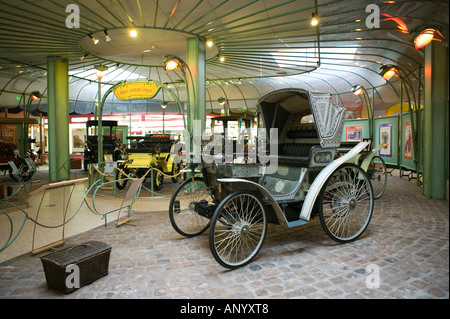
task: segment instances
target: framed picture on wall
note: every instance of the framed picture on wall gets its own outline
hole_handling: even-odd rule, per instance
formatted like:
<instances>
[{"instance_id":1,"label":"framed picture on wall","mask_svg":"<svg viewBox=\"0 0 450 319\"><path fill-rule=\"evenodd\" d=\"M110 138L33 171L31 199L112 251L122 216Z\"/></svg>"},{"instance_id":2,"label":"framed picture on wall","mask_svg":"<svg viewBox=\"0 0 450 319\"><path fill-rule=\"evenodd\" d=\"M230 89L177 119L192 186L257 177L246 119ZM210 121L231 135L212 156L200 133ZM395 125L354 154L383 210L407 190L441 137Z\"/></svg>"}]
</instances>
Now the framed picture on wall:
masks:
<instances>
[{"instance_id":1,"label":"framed picture on wall","mask_svg":"<svg viewBox=\"0 0 450 319\"><path fill-rule=\"evenodd\" d=\"M86 142L86 128L76 128L72 129L72 153L79 152L84 152L84 146Z\"/></svg>"},{"instance_id":2,"label":"framed picture on wall","mask_svg":"<svg viewBox=\"0 0 450 319\"><path fill-rule=\"evenodd\" d=\"M381 156L388 157L392 157L392 123L386 123L384 124L380 124L379 127L379 143L381 144L385 144L385 146L379 151L379 155Z\"/></svg>"},{"instance_id":3,"label":"framed picture on wall","mask_svg":"<svg viewBox=\"0 0 450 319\"><path fill-rule=\"evenodd\" d=\"M360 142L362 139L362 126L348 126L346 129L346 141L349 142Z\"/></svg>"},{"instance_id":4,"label":"framed picture on wall","mask_svg":"<svg viewBox=\"0 0 450 319\"><path fill-rule=\"evenodd\" d=\"M404 137L403 135L404 141L404 158L407 159L412 159L413 151L413 142L412 138L411 121L408 121L404 123Z\"/></svg>"}]
</instances>

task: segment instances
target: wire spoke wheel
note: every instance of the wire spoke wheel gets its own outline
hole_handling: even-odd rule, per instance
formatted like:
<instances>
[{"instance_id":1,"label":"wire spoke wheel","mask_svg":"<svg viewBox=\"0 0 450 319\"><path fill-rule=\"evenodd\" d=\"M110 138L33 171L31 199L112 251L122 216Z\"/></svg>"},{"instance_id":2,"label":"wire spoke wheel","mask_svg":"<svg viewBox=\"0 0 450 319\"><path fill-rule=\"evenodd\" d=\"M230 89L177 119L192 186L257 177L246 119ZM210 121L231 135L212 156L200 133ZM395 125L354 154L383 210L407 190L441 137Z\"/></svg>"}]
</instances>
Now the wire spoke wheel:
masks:
<instances>
[{"instance_id":1,"label":"wire spoke wheel","mask_svg":"<svg viewBox=\"0 0 450 319\"><path fill-rule=\"evenodd\" d=\"M373 214L374 202L374 197L371 182L363 169L358 166L351 164L343 164L331 175L324 185L319 200L319 215L322 226L329 237L336 241L344 243L352 241L356 239L364 232L368 225Z\"/></svg>"},{"instance_id":2,"label":"wire spoke wheel","mask_svg":"<svg viewBox=\"0 0 450 319\"><path fill-rule=\"evenodd\" d=\"M372 184L374 193L374 198L377 199L381 197L385 190L387 185L387 168L383 158L379 156L374 156L369 165L367 172Z\"/></svg>"},{"instance_id":3,"label":"wire spoke wheel","mask_svg":"<svg viewBox=\"0 0 450 319\"><path fill-rule=\"evenodd\" d=\"M164 178L164 176L162 172L163 169L162 168L159 164L157 167L156 165L156 170L153 170L153 181L154 189L157 191L161 190L163 186Z\"/></svg>"},{"instance_id":4,"label":"wire spoke wheel","mask_svg":"<svg viewBox=\"0 0 450 319\"><path fill-rule=\"evenodd\" d=\"M127 172L128 171L122 171L126 169L122 168L121 170L118 170L117 176L116 187L119 189L124 189L126 186L128 181Z\"/></svg>"},{"instance_id":5,"label":"wire spoke wheel","mask_svg":"<svg viewBox=\"0 0 450 319\"><path fill-rule=\"evenodd\" d=\"M250 193L242 192L237 192L231 194L225 198L217 208L211 221L211 228L209 234L210 248L214 257L218 263L227 268L234 269L248 264L256 255L260 249L264 240L267 229L267 219L263 204L256 196Z\"/></svg>"},{"instance_id":6,"label":"wire spoke wheel","mask_svg":"<svg viewBox=\"0 0 450 319\"><path fill-rule=\"evenodd\" d=\"M172 166L172 175L175 177L171 177L173 183L177 183L180 178L179 171L180 173L180 164L178 163L173 163Z\"/></svg>"},{"instance_id":7,"label":"wire spoke wheel","mask_svg":"<svg viewBox=\"0 0 450 319\"><path fill-rule=\"evenodd\" d=\"M210 219L202 216L195 211L195 205L201 201L205 201L209 204L215 204L209 189L206 185L202 177L195 177L194 180L190 178L183 182L177 189L173 195L169 205L169 215L172 226L178 233L186 237L194 237L204 232L209 227Z\"/></svg>"}]
</instances>

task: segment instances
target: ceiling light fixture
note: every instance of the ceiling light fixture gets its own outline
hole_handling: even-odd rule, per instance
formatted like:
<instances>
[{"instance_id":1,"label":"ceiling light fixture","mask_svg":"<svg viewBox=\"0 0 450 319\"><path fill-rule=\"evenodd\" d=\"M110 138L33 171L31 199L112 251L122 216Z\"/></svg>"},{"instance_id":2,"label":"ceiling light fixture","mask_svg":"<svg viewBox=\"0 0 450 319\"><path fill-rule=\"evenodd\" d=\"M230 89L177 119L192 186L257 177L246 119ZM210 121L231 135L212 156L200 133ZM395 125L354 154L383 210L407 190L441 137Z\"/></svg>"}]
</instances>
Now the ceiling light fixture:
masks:
<instances>
[{"instance_id":1,"label":"ceiling light fixture","mask_svg":"<svg viewBox=\"0 0 450 319\"><path fill-rule=\"evenodd\" d=\"M131 28L129 29L129 33L131 37L136 37L137 35L137 31L135 30L137 29Z\"/></svg>"},{"instance_id":2,"label":"ceiling light fixture","mask_svg":"<svg viewBox=\"0 0 450 319\"><path fill-rule=\"evenodd\" d=\"M42 96L39 91L33 91L31 94L31 98L35 101L39 101Z\"/></svg>"},{"instance_id":3,"label":"ceiling light fixture","mask_svg":"<svg viewBox=\"0 0 450 319\"><path fill-rule=\"evenodd\" d=\"M170 70L179 69L181 68L181 62L174 58L170 58L172 59L168 59L165 63L165 69L166 71Z\"/></svg>"},{"instance_id":4,"label":"ceiling light fixture","mask_svg":"<svg viewBox=\"0 0 450 319\"><path fill-rule=\"evenodd\" d=\"M111 37L109 36L107 30L104 30L105 38L106 42L107 42L111 41Z\"/></svg>"},{"instance_id":5,"label":"ceiling light fixture","mask_svg":"<svg viewBox=\"0 0 450 319\"><path fill-rule=\"evenodd\" d=\"M358 95L363 94L363 90L361 86L360 85L356 85L352 87L352 91L355 96Z\"/></svg>"},{"instance_id":6,"label":"ceiling light fixture","mask_svg":"<svg viewBox=\"0 0 450 319\"><path fill-rule=\"evenodd\" d=\"M225 106L226 102L226 99L222 97L221 96L218 100L218 101L221 106Z\"/></svg>"},{"instance_id":7,"label":"ceiling light fixture","mask_svg":"<svg viewBox=\"0 0 450 319\"><path fill-rule=\"evenodd\" d=\"M88 36L90 37L94 44L96 44L100 41L98 39L94 37L90 34Z\"/></svg>"},{"instance_id":8,"label":"ceiling light fixture","mask_svg":"<svg viewBox=\"0 0 450 319\"><path fill-rule=\"evenodd\" d=\"M209 40L207 42L206 40L206 44L208 47L212 47L213 45L213 41Z\"/></svg>"},{"instance_id":9,"label":"ceiling light fixture","mask_svg":"<svg viewBox=\"0 0 450 319\"><path fill-rule=\"evenodd\" d=\"M439 26L423 25L425 26L420 26L415 28L411 30L412 40L414 43L416 49L420 49L424 47L429 44L432 40L443 42L446 47L447 43L445 42L445 38L441 32L441 27Z\"/></svg>"},{"instance_id":10,"label":"ceiling light fixture","mask_svg":"<svg viewBox=\"0 0 450 319\"><path fill-rule=\"evenodd\" d=\"M84 55L80 57L80 60L83 61L88 55L86 52Z\"/></svg>"},{"instance_id":11,"label":"ceiling light fixture","mask_svg":"<svg viewBox=\"0 0 450 319\"><path fill-rule=\"evenodd\" d=\"M225 57L221 56L222 57L219 57L220 62L224 62L225 61Z\"/></svg>"},{"instance_id":12,"label":"ceiling light fixture","mask_svg":"<svg viewBox=\"0 0 450 319\"><path fill-rule=\"evenodd\" d=\"M318 17L316 13L312 13L311 25L314 26L318 25L319 19L318 21Z\"/></svg>"},{"instance_id":13,"label":"ceiling light fixture","mask_svg":"<svg viewBox=\"0 0 450 319\"><path fill-rule=\"evenodd\" d=\"M399 77L399 75L398 68L394 66L390 65L384 65L380 68L381 70L380 74L386 81L388 80L392 77L394 76Z\"/></svg>"},{"instance_id":14,"label":"ceiling light fixture","mask_svg":"<svg viewBox=\"0 0 450 319\"><path fill-rule=\"evenodd\" d=\"M104 65L100 64L96 64L98 65L94 65L96 75L100 82L102 82L101 81L105 74L108 69L108 67Z\"/></svg>"}]
</instances>

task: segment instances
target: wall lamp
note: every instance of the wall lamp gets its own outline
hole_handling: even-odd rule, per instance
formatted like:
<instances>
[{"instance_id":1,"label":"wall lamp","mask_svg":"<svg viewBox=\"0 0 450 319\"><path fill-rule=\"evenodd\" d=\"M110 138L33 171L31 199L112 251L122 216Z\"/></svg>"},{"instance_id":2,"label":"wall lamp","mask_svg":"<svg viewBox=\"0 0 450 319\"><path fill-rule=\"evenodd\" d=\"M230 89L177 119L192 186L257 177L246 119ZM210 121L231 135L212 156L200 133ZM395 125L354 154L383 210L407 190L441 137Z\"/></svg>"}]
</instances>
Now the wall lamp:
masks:
<instances>
[{"instance_id":1,"label":"wall lamp","mask_svg":"<svg viewBox=\"0 0 450 319\"><path fill-rule=\"evenodd\" d=\"M432 40L443 42L446 47L447 43L445 42L445 38L441 32L442 28L440 26L428 25L423 25L425 26L420 26L413 29L411 31L412 38L411 39L414 44L416 49L420 49L424 47L429 44Z\"/></svg>"}]
</instances>

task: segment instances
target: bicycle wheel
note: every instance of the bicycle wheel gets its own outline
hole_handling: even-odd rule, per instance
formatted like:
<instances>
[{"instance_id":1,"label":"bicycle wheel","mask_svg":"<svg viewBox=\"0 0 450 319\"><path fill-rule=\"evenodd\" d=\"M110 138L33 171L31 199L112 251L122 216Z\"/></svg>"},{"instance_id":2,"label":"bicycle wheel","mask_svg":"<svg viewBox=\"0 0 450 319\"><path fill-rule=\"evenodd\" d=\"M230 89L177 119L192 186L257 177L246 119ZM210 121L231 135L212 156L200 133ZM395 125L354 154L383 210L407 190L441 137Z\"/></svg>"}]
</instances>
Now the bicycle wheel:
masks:
<instances>
[{"instance_id":1,"label":"bicycle wheel","mask_svg":"<svg viewBox=\"0 0 450 319\"><path fill-rule=\"evenodd\" d=\"M186 237L192 237L202 234L209 226L211 220L206 217L202 216L195 210L196 204L200 202L211 205L215 203L202 177L195 177L193 181L191 177L183 182L177 189L170 200L169 209L169 215L172 226L178 233Z\"/></svg>"},{"instance_id":2,"label":"bicycle wheel","mask_svg":"<svg viewBox=\"0 0 450 319\"><path fill-rule=\"evenodd\" d=\"M263 205L259 198L250 193L244 192L235 192L226 197L217 208L212 218L209 235L210 247L212 253L217 262L224 267L231 269L241 267L251 262L259 251L263 243L267 229L267 220L265 210Z\"/></svg>"},{"instance_id":3,"label":"bicycle wheel","mask_svg":"<svg viewBox=\"0 0 450 319\"><path fill-rule=\"evenodd\" d=\"M374 199L377 199L381 197L385 190L387 185L387 168L383 158L379 156L374 156L371 161L367 170L367 174L371 181L373 187L374 195Z\"/></svg>"},{"instance_id":4,"label":"bicycle wheel","mask_svg":"<svg viewBox=\"0 0 450 319\"><path fill-rule=\"evenodd\" d=\"M329 237L336 241L343 243L349 242L355 240L364 232L368 225L373 214L374 202L374 198L372 186L369 178L361 167L351 164L344 164L337 169L333 173L324 184L319 199L319 215L322 226Z\"/></svg>"}]
</instances>

